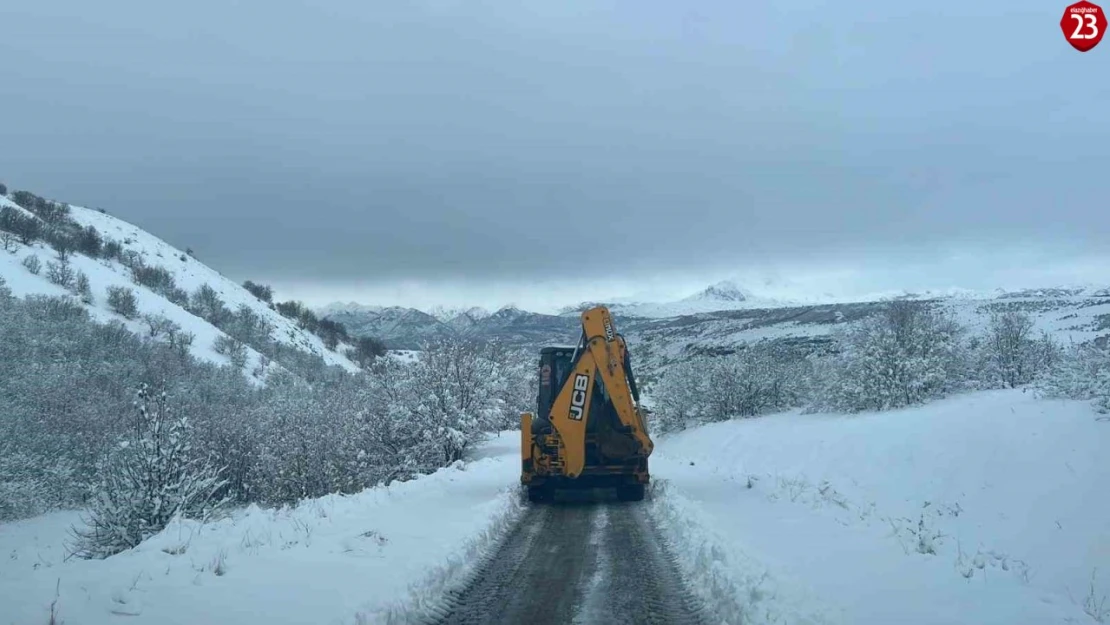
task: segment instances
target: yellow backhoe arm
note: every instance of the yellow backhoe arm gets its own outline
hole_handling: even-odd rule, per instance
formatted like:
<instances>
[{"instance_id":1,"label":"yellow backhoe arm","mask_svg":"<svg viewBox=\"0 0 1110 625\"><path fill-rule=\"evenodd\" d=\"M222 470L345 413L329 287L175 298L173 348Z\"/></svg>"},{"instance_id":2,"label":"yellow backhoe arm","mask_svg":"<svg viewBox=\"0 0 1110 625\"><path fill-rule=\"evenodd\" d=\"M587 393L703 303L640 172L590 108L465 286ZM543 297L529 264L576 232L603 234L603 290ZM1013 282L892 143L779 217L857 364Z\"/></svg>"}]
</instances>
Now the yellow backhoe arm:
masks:
<instances>
[{"instance_id":1,"label":"yellow backhoe arm","mask_svg":"<svg viewBox=\"0 0 1110 625\"><path fill-rule=\"evenodd\" d=\"M596 307L582 313L583 335L574 367L552 405L550 420L560 439L566 475L573 478L581 474L586 462L586 429L590 416L591 399L596 380L599 376L623 426L627 427L638 445L637 455L647 457L653 451L653 444L647 434L643 416L633 397L635 387L631 374L628 353L624 339L614 331L610 312L604 307Z\"/></svg>"}]
</instances>

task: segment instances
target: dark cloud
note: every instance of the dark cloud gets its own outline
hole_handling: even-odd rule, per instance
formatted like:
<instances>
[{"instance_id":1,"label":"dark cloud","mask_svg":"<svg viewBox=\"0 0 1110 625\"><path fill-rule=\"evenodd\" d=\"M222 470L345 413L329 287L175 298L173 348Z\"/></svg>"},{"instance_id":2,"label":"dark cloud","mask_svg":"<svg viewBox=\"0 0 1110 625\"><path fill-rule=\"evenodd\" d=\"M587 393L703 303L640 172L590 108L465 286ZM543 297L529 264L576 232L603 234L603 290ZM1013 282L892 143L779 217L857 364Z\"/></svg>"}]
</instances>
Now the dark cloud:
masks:
<instances>
[{"instance_id":1,"label":"dark cloud","mask_svg":"<svg viewBox=\"0 0 1110 625\"><path fill-rule=\"evenodd\" d=\"M197 253L229 275L295 283L382 283L406 281L531 282L603 275L608 279L743 266L924 263L939 249L1037 246L1074 256L1102 253L1110 224L1104 180L1110 160L1110 122L1102 110L1110 97L1104 50L1079 55L1055 31L1061 9L1004 2L823 3L807 0L769 8L731 2L452 2L194 2L172 7L132 0L97 3L61 0L0 6L0 174L10 184L75 202L101 206Z\"/></svg>"}]
</instances>

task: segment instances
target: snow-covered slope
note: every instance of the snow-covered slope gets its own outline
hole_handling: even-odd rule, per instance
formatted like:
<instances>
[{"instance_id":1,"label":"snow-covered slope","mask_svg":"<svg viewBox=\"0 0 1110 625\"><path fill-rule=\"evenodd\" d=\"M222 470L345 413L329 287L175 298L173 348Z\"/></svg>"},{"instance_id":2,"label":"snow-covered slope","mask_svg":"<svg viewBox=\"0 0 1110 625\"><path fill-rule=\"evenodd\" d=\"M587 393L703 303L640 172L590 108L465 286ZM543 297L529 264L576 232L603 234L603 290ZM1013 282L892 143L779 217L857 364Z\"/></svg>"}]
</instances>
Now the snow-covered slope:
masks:
<instances>
[{"instance_id":1,"label":"snow-covered slope","mask_svg":"<svg viewBox=\"0 0 1110 625\"><path fill-rule=\"evenodd\" d=\"M294 322L284 317L236 283L182 251L129 223L101 212L71 205L70 217L83 227L94 226L102 236L118 241L123 248L137 253L146 265L162 267L171 274L177 287L189 292L204 284L210 285L231 311L242 305L248 306L273 327L272 338L277 341L320 356L328 363L354 370L358 367L343 355L327 349L320 338L299 328ZM74 270L88 275L94 301L87 307L94 318L104 321L114 319L123 322L139 334L145 332L142 315L162 315L197 336L190 351L196 356L213 362L226 363L228 359L212 350L215 339L223 334L221 330L153 291L132 281L129 269L116 260L95 259L74 252L69 261ZM69 292L46 278L45 264L56 257L54 250L41 241L29 247L18 245L10 252L0 251L0 273L15 296L35 294L64 295ZM129 321L112 312L107 304L107 289L113 285L134 290L140 317ZM32 275L21 262L33 253L40 259L44 267L39 275ZM246 370L251 371L260 356L252 349ZM6 197L0 196L0 206L18 207Z\"/></svg>"},{"instance_id":2,"label":"snow-covered slope","mask_svg":"<svg viewBox=\"0 0 1110 625\"><path fill-rule=\"evenodd\" d=\"M728 310L657 319L627 318L619 319L621 328L645 371L655 371L694 355L731 353L745 345L766 340L787 342L801 346L820 346L828 341L830 333L848 324L878 312L887 304L883 299L864 302ZM1080 289L1041 289L1034 292L1001 292L988 296L973 294L933 299L973 333L985 330L993 312L1020 311L1031 315L1036 333L1045 332L1063 345L1110 340L1110 297L1103 288L1087 287Z\"/></svg>"},{"instance_id":3,"label":"snow-covered slope","mask_svg":"<svg viewBox=\"0 0 1110 625\"><path fill-rule=\"evenodd\" d=\"M924 406L878 414L844 415L802 415L795 413L704 426L662 439L653 458L655 479L661 483L653 504L695 584L712 603L741 596L727 608L745 613L744 623L918 624L922 625L1096 623L1084 610L1085 600L1110 598L1110 499L1105 496L1110 477L1110 423L1102 422L1086 402L1039 400L1020 391L992 391L955 397ZM1106 599L1104 618L1110 618L1110 599Z\"/></svg>"}]
</instances>

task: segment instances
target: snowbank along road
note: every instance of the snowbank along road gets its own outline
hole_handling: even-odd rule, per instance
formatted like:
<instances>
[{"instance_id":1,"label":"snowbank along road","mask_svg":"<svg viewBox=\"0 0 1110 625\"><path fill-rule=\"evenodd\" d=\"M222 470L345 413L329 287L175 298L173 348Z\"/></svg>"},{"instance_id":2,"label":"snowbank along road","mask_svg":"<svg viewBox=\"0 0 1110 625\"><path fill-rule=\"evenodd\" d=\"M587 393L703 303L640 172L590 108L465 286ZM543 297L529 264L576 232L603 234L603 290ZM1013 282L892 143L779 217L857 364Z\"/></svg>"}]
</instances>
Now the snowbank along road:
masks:
<instances>
[{"instance_id":1,"label":"snowbank along road","mask_svg":"<svg viewBox=\"0 0 1110 625\"><path fill-rule=\"evenodd\" d=\"M692 624L704 622L697 603L686 590L675 564L641 503L607 503L603 504L555 504L531 507L470 584L455 596L450 610L438 625L473 625L489 623L582 624Z\"/></svg>"}]
</instances>

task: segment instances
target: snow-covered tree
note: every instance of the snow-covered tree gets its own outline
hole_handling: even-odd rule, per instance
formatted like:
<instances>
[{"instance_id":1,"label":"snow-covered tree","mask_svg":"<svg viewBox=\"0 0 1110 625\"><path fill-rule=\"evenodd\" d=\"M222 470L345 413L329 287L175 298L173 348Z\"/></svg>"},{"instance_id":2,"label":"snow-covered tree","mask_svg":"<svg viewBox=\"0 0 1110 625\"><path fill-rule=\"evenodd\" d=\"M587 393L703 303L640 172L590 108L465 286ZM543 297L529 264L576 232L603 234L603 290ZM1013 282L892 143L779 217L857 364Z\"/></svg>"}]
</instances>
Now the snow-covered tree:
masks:
<instances>
[{"instance_id":1,"label":"snow-covered tree","mask_svg":"<svg viewBox=\"0 0 1110 625\"><path fill-rule=\"evenodd\" d=\"M965 330L948 315L927 302L897 301L891 303L880 313L864 320L837 336L838 353L820 364L821 384L814 402L816 408L847 411L882 410L912 405L940 396L959 387L963 380L966 368L967 350L961 339Z\"/></svg>"},{"instance_id":2,"label":"snow-covered tree","mask_svg":"<svg viewBox=\"0 0 1110 625\"><path fill-rule=\"evenodd\" d=\"M145 383L139 391L134 420L128 432L108 456L101 470L101 480L91 500L85 527L74 527L73 554L83 558L103 558L133 547L162 530L175 516L203 517L223 503L214 496L224 485L220 471L193 448L191 424L186 417L171 413L168 396L165 389L153 393Z\"/></svg>"},{"instance_id":3,"label":"snow-covered tree","mask_svg":"<svg viewBox=\"0 0 1110 625\"><path fill-rule=\"evenodd\" d=\"M668 367L651 389L650 396L655 405L655 423L660 432L682 429L689 424L748 417L802 405L807 397L811 378L809 361L794 350L769 343L746 345L733 354L711 357L703 356Z\"/></svg>"},{"instance_id":4,"label":"snow-covered tree","mask_svg":"<svg viewBox=\"0 0 1110 625\"><path fill-rule=\"evenodd\" d=\"M686 361L674 364L665 369L658 381L652 386L650 395L654 405L654 428L661 433L681 430L702 417L705 409L708 377L704 374L708 359L702 358L691 361Z\"/></svg>"},{"instance_id":5,"label":"snow-covered tree","mask_svg":"<svg viewBox=\"0 0 1110 625\"><path fill-rule=\"evenodd\" d=\"M990 376L996 380L998 384L1006 388L1012 388L1032 382L1038 364L1034 359L1036 355L1036 342L1033 336L1033 320L1028 314L1011 311L991 316L987 337L983 344L986 364Z\"/></svg>"},{"instance_id":6,"label":"snow-covered tree","mask_svg":"<svg viewBox=\"0 0 1110 625\"><path fill-rule=\"evenodd\" d=\"M1037 391L1044 397L1094 400L1095 407L1101 412L1110 412L1110 346L1095 344L1085 344L1072 347L1056 360L1048 371L1037 383Z\"/></svg>"},{"instance_id":7,"label":"snow-covered tree","mask_svg":"<svg viewBox=\"0 0 1110 625\"><path fill-rule=\"evenodd\" d=\"M390 458L385 462L398 463L405 471L420 472L443 466L463 457L466 451L486 432L516 426L521 411L531 408L535 401L534 368L530 358L492 343L481 343L457 339L449 339L424 346L414 363L403 363L391 358L379 359L370 378L374 406L366 417L381 452Z\"/></svg>"}]
</instances>

